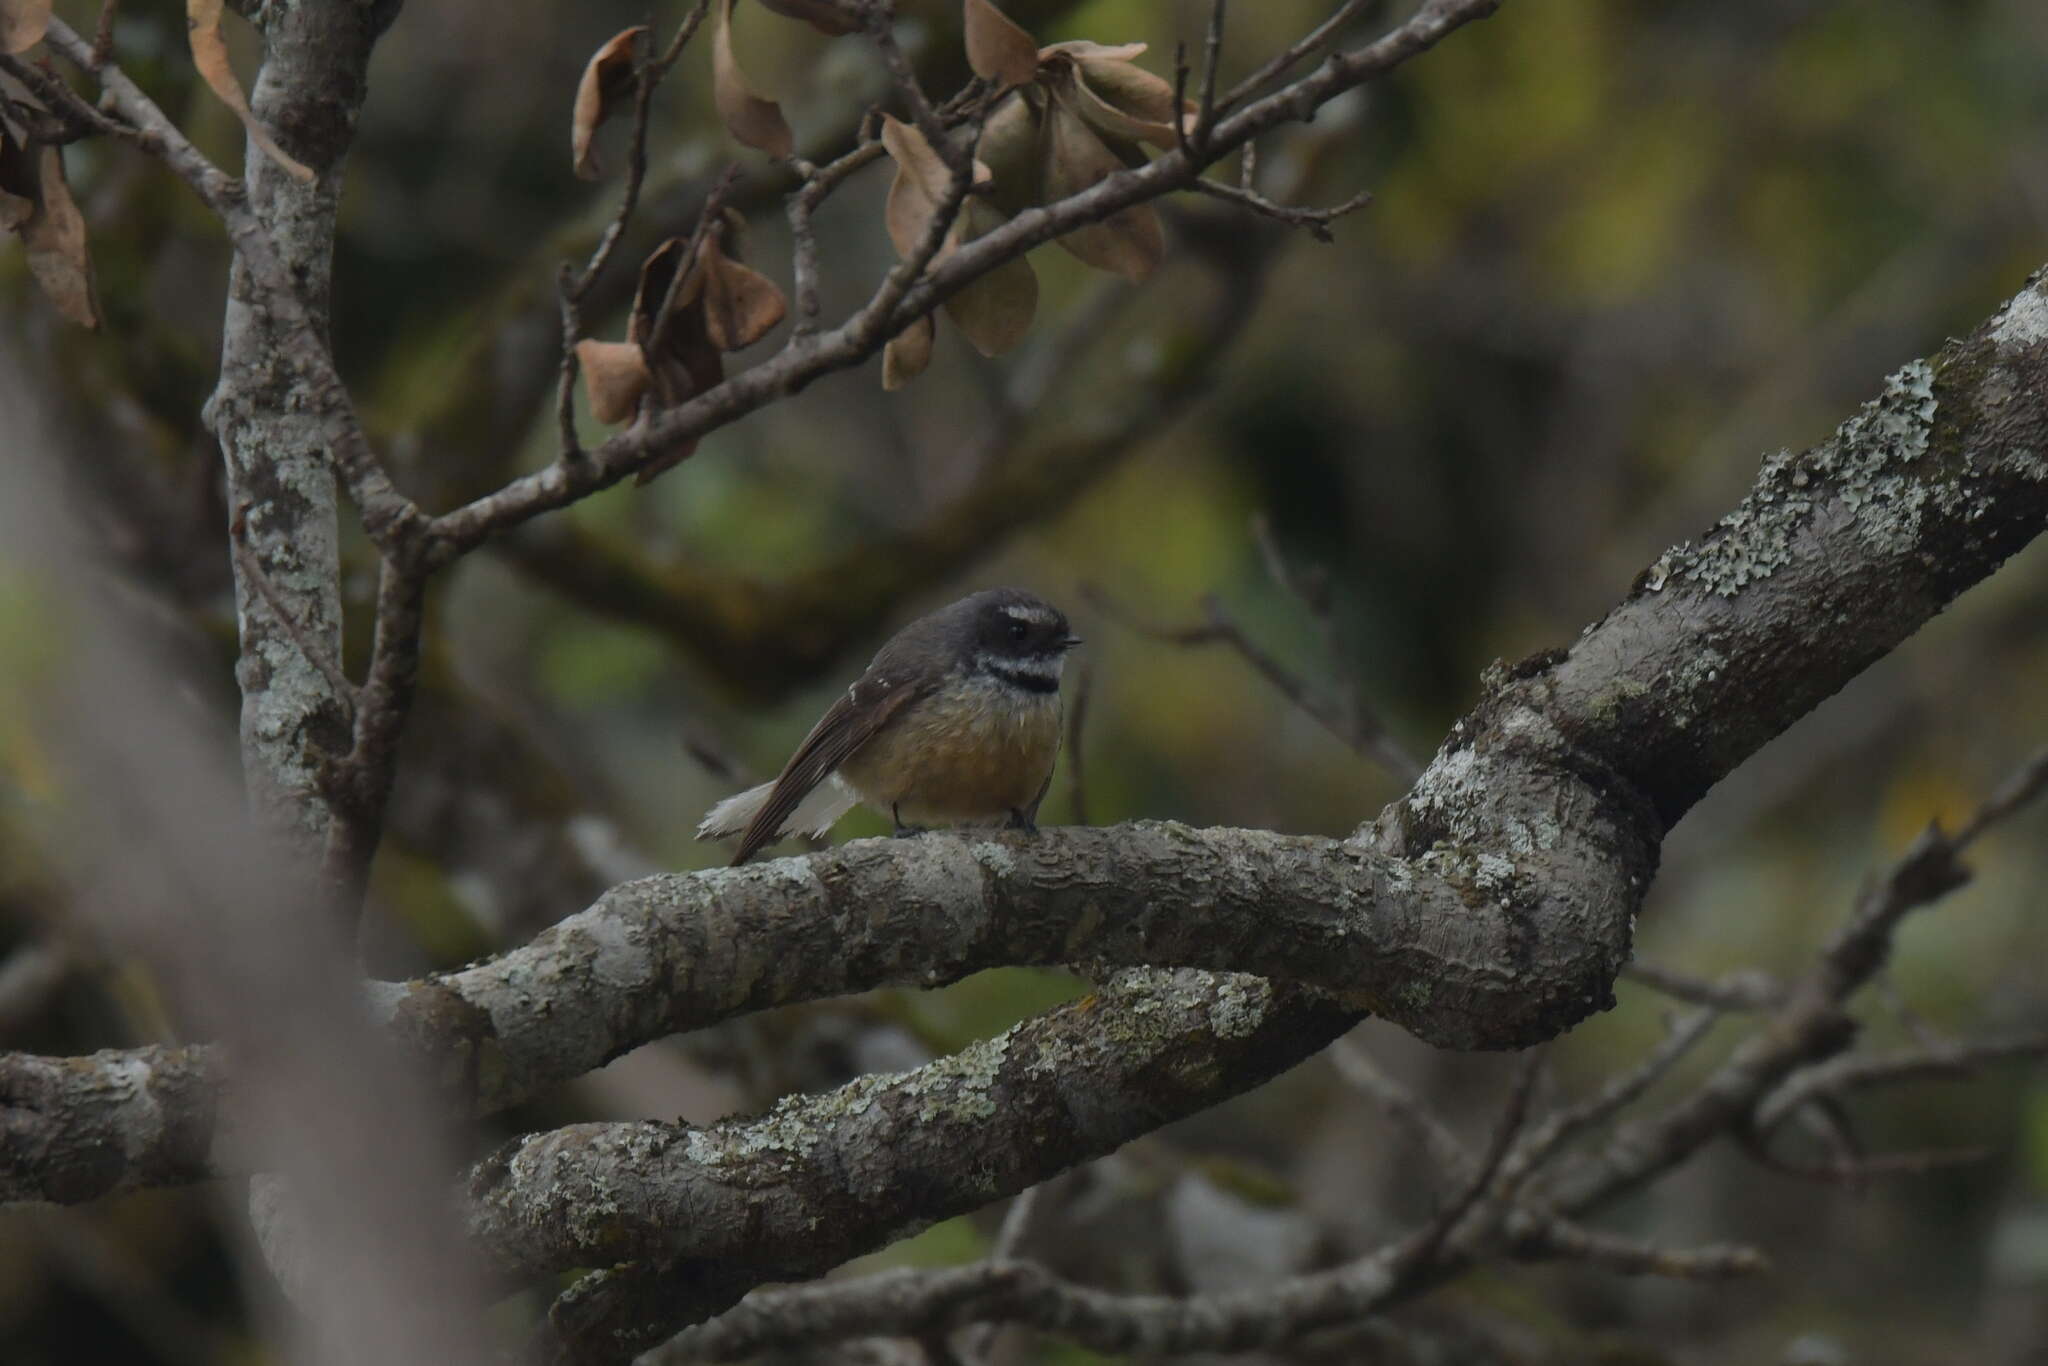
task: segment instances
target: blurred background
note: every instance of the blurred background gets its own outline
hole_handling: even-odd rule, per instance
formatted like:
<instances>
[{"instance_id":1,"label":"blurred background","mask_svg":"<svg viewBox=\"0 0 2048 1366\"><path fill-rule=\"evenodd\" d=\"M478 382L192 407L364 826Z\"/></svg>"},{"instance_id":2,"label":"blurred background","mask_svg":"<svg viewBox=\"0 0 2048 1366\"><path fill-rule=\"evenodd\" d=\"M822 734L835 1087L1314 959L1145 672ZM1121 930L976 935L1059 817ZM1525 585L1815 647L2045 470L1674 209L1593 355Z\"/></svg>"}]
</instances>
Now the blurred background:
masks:
<instances>
[{"instance_id":1,"label":"blurred background","mask_svg":"<svg viewBox=\"0 0 2048 1366\"><path fill-rule=\"evenodd\" d=\"M1153 817L1343 835L1404 788L1222 649L1174 646L1132 626L1195 623L1207 594L1326 700L1356 696L1419 759L1474 697L1483 666L1571 640L1669 543L1699 534L1739 499L1763 453L1822 439L1898 365L1975 326L2048 256L2048 9L2031 0L1516 1L1379 84L1259 146L1261 185L1303 203L1375 195L1326 245L1200 200L1168 208L1169 261L1134 288L1042 248L1033 339L1001 362L982 361L944 323L931 371L890 395L870 363L722 433L653 485L611 490L461 563L433 598L426 675L373 888L373 968L387 977L449 966L523 940L625 876L723 861L689 832L716 798L769 774L890 629L975 587L1014 582L1065 605L1086 641L1085 789L1057 776L1042 822ZM1339 1361L2048 1362L2048 1075L2024 1061L1859 1100L1858 1131L1873 1151L1986 1144L1984 1163L1850 1190L1769 1171L1724 1144L1618 1213L1614 1225L1669 1241L1755 1241L1778 1268L1737 1286L1625 1281L1576 1266L1469 1277L1377 1331L1292 1355ZM335 346L371 432L410 493L439 511L552 457L557 262L587 253L619 190L571 176L568 107L585 59L644 5L414 0L381 45L350 171L336 279ZM2048 549L2037 545L1722 785L1675 830L1638 934L1641 958L1698 974L1796 969L1927 820L1961 818L2048 729ZM12 247L0 252L0 361L41 398L112 580L178 669L164 682L234 749L233 624L218 455L197 419L214 381L227 257L217 224L155 164L92 143L70 151L108 322L96 337L54 319ZM1104 1285L1161 1291L1235 1287L1356 1254L1428 1214L1425 1155L1321 1060L1068 1179L1037 1209L1024 1249ZM62 1054L181 1037L146 971L81 928L82 855L56 836L92 796L66 784L39 728L61 631L0 546L0 1047ZM74 1210L0 1210L0 1360L225 1363L267 1359L210 1196L171 1190ZM781 1013L639 1051L477 1137L598 1116L714 1119L869 1070L903 1068L1085 988L1062 973L1013 971ZM1871 1044L2048 1028L2048 810L2030 811L1974 851L1975 883L1908 924L1887 990L1866 1003ZM787 287L786 180L716 126L701 38L658 97L648 200L587 317L596 335L620 337L636 260L692 223L710 178L736 158L749 262ZM815 156L843 148L882 86L870 48L743 5L734 29L742 61ZM180 15L124 9L115 53L216 158L238 165L240 129L190 72ZM1014 0L1004 8L1043 40L1150 41L1155 72L1203 31L1204 3ZM1512 1062L1437 1054L1372 1024L1356 1041L1478 1145ZM853 307L889 264L880 166L859 175L819 214L827 318ZM1551 1049L1546 1098L1585 1094L1657 1040L1671 1002L1624 981L1618 1006ZM1243 75L1331 8L1272 0L1230 10L1223 75ZM900 0L905 37L934 91L963 79L953 3ZM871 1263L964 1261L988 1250L991 1214L943 1224ZM1291 569L1327 593L1327 621L1273 582L1252 529L1260 518ZM366 625L375 557L350 549L351 626ZM1096 1359L1018 1338L998 1346L1014 1362ZM1696 1077L1744 1032L1726 1023L1678 1078ZM57 11L88 30L98 8L60 0ZM834 837L880 833L863 813Z\"/></svg>"}]
</instances>

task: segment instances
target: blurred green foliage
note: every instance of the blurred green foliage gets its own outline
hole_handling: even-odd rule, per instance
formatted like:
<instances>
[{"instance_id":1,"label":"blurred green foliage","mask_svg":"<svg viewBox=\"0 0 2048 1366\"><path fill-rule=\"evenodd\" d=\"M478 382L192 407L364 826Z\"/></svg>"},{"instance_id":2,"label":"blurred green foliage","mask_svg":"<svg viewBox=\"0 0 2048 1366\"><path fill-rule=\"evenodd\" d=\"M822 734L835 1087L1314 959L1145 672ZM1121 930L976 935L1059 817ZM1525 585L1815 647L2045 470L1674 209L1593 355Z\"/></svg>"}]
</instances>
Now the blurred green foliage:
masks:
<instances>
[{"instance_id":1,"label":"blurred green foliage","mask_svg":"<svg viewBox=\"0 0 2048 1366\"><path fill-rule=\"evenodd\" d=\"M1073 504L896 608L895 622L982 585L1016 581L1067 605L1089 645L1088 812L1099 823L1146 815L1341 835L1397 794L1398 782L1342 748L1226 651L1160 645L1081 605L1086 582L1152 621L1189 622L1211 592L1319 689L1355 688L1420 755L1470 701L1483 665L1567 641L1670 542L1699 532L1727 507L1765 450L1821 438L1897 364L1972 326L2048 254L2048 24L2037 1L1517 0L1355 99L1260 146L1266 173L1325 203L1368 185L1376 203L1338 226L1336 246L1287 246L1211 391L1135 448L1104 451L1102 475ZM442 504L551 457L555 265L602 226L619 186L570 176L568 101L585 57L643 4L415 3L380 50L346 195L333 333L364 413L407 484ZM1640 932L1643 955L1701 974L1796 965L1839 923L1860 881L1931 819L1956 820L2048 726L2048 560L2037 547L1727 783L1677 829ZM1727 1162L1687 1174L1657 1227L1677 1237L1788 1237L1785 1276L1718 1323L1705 1290L1635 1306L1705 1345L1687 1360L1759 1360L1802 1330L1835 1332L1893 1362L1965 1360L1979 1249L2004 1187L2048 1194L2048 1101L2012 1067L1973 1085L1907 1092L1869 1112L1875 1147L1991 1143L2000 1154L1979 1175L1846 1197ZM173 550L202 566L163 589L214 643L229 617L219 540L173 541L171 530L217 515L198 409L211 385L227 259L217 231L180 186L120 148L72 150L110 322L99 338L62 331L31 296L17 252L0 252L5 344L38 355L80 434L79 480L124 510L115 554L141 581ZM688 838L697 813L739 782L688 757L685 731L710 735L750 780L773 771L878 639L772 710L706 684L704 662L648 627L609 620L486 554L458 570L433 603L451 677L516 717L571 790L652 866L706 866L723 856ZM611 490L566 514L583 530L664 563L766 581L921 522L984 470L1002 386L1041 355L986 364L943 333L933 370L902 395L881 395L873 368L832 378L724 433L651 488ZM1975 885L1909 924L1891 980L1899 998L1945 1035L2048 1025L2048 926L2038 914L2048 816L2036 811L1974 852ZM1203 254L1188 248L1091 328L1029 430L1084 434L1173 354L1218 283ZM880 86L865 50L745 6L736 35L749 70L815 150L841 138ZM715 126L701 48L660 96L649 198L590 327L617 336L633 262L662 236L687 230L702 182L735 153ZM34 600L0 584L0 837L36 828L21 804L53 787L16 696L63 633ZM375 887L427 964L460 961L491 943L452 867L412 844L387 851ZM234 164L240 134L185 68L176 13L123 8L119 57L210 153ZM1079 988L1060 974L1003 972L889 1007L937 1048L988 1033ZM1154 71L1199 37L1206 5L1160 0L1009 5L1043 39L1149 40ZM870 170L820 213L828 315L848 308L892 260L879 223L884 174ZM1663 1002L1624 985L1621 1005L1553 1050L1560 1087L1582 1094L1660 1037ZM1329 574L1339 659L1325 658L1313 614L1268 581L1246 527L1266 515L1295 567ZM1231 8L1225 79L1246 71L1328 9L1294 0ZM771 178L748 202L750 262L787 284L790 252ZM1043 343L1084 305L1084 271L1041 251ZM1230 1107L1260 1157L1285 1172L1304 1134L1266 1120L1268 1097ZM980 1255L985 1234L956 1219L893 1254L920 1264ZM1171 225L1176 241L1269 230L1199 204ZM1554 1328L1550 1280L1491 1299L1493 1312ZM948 41L951 5L905 0L929 61ZM8 882L9 935L38 931ZM347 586L359 604L372 582L360 545ZM1070 818L1062 775L1043 818ZM1875 1005L1875 1037L1910 1035Z\"/></svg>"}]
</instances>

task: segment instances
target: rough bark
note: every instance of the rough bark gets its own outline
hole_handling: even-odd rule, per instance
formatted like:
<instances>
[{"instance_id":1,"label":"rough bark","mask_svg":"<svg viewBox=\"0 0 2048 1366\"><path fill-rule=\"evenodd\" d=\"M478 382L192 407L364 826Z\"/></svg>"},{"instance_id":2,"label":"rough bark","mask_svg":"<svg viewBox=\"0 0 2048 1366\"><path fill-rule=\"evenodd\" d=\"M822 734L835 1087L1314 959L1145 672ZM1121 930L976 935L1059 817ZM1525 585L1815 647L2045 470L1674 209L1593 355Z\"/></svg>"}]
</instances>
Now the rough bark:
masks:
<instances>
[{"instance_id":1,"label":"rough bark","mask_svg":"<svg viewBox=\"0 0 2048 1366\"><path fill-rule=\"evenodd\" d=\"M623 887L524 949L444 978L380 990L393 1027L490 1108L668 1030L781 1000L898 980L938 980L993 962L1084 958L1221 963L1342 987L1429 1036L1465 1045L1516 1045L1562 1029L1605 1001L1664 830L1723 775L2048 526L2048 288L2039 277L1970 337L1892 375L1878 398L1813 450L1767 459L1747 499L1701 540L1667 550L1616 608L1567 649L1498 669L1411 794L1346 843L1156 825L1048 833L1036 841L938 835ZM1275 1075L1346 1027L1354 1012L1261 979L1185 972L1124 974L1095 996L914 1073L876 1078L706 1131L651 1124L587 1125L518 1140L477 1168L474 1227L504 1264L527 1272L639 1259L590 1283L556 1315L557 1350L628 1320L653 1331L726 1302L753 1282L796 1276L1012 1190ZM64 1189L60 1171L29 1169L16 1190ZM136 1180L196 1177L206 1168L167 1160Z\"/></svg>"},{"instance_id":2,"label":"rough bark","mask_svg":"<svg viewBox=\"0 0 2048 1366\"><path fill-rule=\"evenodd\" d=\"M1346 845L1389 884L1405 878L1409 894L1463 903L1403 926L1407 992L1387 993L1395 1019L1470 1022L1461 1044L1517 1044L1562 1028L1605 1001L1664 830L1728 770L1900 641L2048 524L2048 292L2039 278L1970 338L1892 375L1878 398L1812 451L1769 458L1748 498L1699 542L1667 551L1618 607L1567 650L1494 671L1482 703L1457 726L1414 791ZM1144 1126L1091 1128L1099 1153L1173 1116L1267 1079L1273 1060L1304 1055L1344 1026L1346 1013L1285 992L1243 1007L1259 1038L1289 1042L1247 1052L1198 1012L1177 1046L1175 1076L1203 1075L1192 1094L1126 1070L1118 1042L1144 1010L1106 997L1062 1045L1059 1092L1038 1099L1005 1088L1014 1034L907 1077L868 1082L706 1134L669 1135L645 1125L594 1126L517 1141L480 1171L478 1229L517 1259L558 1267L637 1255L660 1260L730 1249L745 1230L748 1262L760 1263L792 1201L836 1229L835 1247L871 1245L902 1233L899 1211L844 1203L840 1143L907 1144L934 1115L907 1100L943 1077L949 1141L915 1169L917 1208L929 1219L1032 1185L1074 1159L1064 1146L1034 1155L1031 1135L1068 1119L1067 1107L1113 1095L1116 1119L1144 1117ZM923 944L971 942L985 924L1029 919L1060 891L1013 886L1014 862L947 906L955 924L925 923ZM1263 888L1258 941L1288 943L1303 902L1337 918L1358 907L1359 887L1324 876ZM1154 923L1201 916L1215 933L1245 935L1244 905L1211 915L1215 879L1193 858L1190 878L1124 889L1152 901ZM863 855L856 849L719 877L779 880L798 903ZM1085 937L1062 946L1081 956L1132 931L1103 897ZM812 1235L792 1237L763 1279L807 1269ZM727 1182L733 1153L778 1155ZM1146 980L1154 1011L1174 1012L1175 990ZM1072 1028L1071 1011L1019 1029ZM990 1187L990 1145L1007 1156ZM514 1211L553 1211L530 1225Z\"/></svg>"},{"instance_id":3,"label":"rough bark","mask_svg":"<svg viewBox=\"0 0 2048 1366\"><path fill-rule=\"evenodd\" d=\"M212 1049L146 1047L73 1058L47 1058L17 1053L0 1055L0 1200L80 1203L128 1189L188 1182L217 1165L213 1148L222 1135L216 1112L220 1094L217 1060Z\"/></svg>"},{"instance_id":4,"label":"rough bark","mask_svg":"<svg viewBox=\"0 0 2048 1366\"><path fill-rule=\"evenodd\" d=\"M250 553L300 634L331 659L340 659L342 616L336 485L327 415L297 398L303 377L294 359L293 324L239 254L231 273L220 382L206 412L226 461L231 514L241 519ZM301 184L251 143L246 146L244 176L249 207L267 232L304 308L324 340L327 330L332 257L343 164L362 102L371 48L386 16L355 0L304 0L264 9L265 60L250 101L256 117L285 150L318 173L313 184ZM332 816L325 775L351 748L351 711L238 559L236 567L244 770L253 810L310 860L317 860Z\"/></svg>"}]
</instances>

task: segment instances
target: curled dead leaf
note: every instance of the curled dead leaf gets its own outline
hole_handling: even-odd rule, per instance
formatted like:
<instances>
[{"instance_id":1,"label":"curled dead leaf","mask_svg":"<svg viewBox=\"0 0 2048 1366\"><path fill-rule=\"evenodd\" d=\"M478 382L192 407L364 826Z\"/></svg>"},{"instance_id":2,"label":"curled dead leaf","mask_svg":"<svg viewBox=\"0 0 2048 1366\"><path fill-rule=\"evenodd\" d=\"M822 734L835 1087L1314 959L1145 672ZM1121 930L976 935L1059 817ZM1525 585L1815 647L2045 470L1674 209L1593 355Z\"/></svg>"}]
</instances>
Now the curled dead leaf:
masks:
<instances>
[{"instance_id":1,"label":"curled dead leaf","mask_svg":"<svg viewBox=\"0 0 2048 1366\"><path fill-rule=\"evenodd\" d=\"M885 204L885 224L899 257L909 257L922 240L951 183L951 172L918 128L885 114L882 122L881 141L897 167Z\"/></svg>"},{"instance_id":2,"label":"curled dead leaf","mask_svg":"<svg viewBox=\"0 0 2048 1366\"><path fill-rule=\"evenodd\" d=\"M299 181L310 184L317 178L313 171L280 149L254 115L230 64L220 27L224 0L187 0L188 38L195 66L211 90L241 121L251 141L278 166Z\"/></svg>"},{"instance_id":3,"label":"curled dead leaf","mask_svg":"<svg viewBox=\"0 0 2048 1366\"><path fill-rule=\"evenodd\" d=\"M896 390L906 385L926 369L931 357L935 327L931 315L925 315L908 326L884 347L882 380L885 390Z\"/></svg>"},{"instance_id":4,"label":"curled dead leaf","mask_svg":"<svg viewBox=\"0 0 2048 1366\"><path fill-rule=\"evenodd\" d=\"M1000 89L1028 84L1035 78L1039 62L1038 46L1034 38L1005 15L989 0L964 0L964 43L970 66L977 76L998 82Z\"/></svg>"},{"instance_id":5,"label":"curled dead leaf","mask_svg":"<svg viewBox=\"0 0 2048 1366\"><path fill-rule=\"evenodd\" d=\"M44 35L52 12L51 0L0 0L0 51L10 54L22 52L40 42Z\"/></svg>"},{"instance_id":6,"label":"curled dead leaf","mask_svg":"<svg viewBox=\"0 0 2048 1366\"><path fill-rule=\"evenodd\" d=\"M885 116L881 136L898 169L885 203L885 224L899 255L908 259L924 239L951 183L951 172L918 128ZM1018 344L1034 317L1038 291L1036 275L1029 262L1020 257L997 267L951 295L944 305L948 315L977 349L991 357ZM943 260L962 245L1007 222L1007 215L978 194L966 198L934 260ZM885 352L884 381L896 373L904 383L924 366L919 362L913 370L903 358L921 344L928 351L931 341L927 338L898 347L899 359L893 370ZM985 185L990 179L989 168L977 160L974 178Z\"/></svg>"},{"instance_id":7,"label":"curled dead leaf","mask_svg":"<svg viewBox=\"0 0 2048 1366\"><path fill-rule=\"evenodd\" d=\"M3 210L25 245L27 265L41 290L62 315L88 329L97 329L100 318L85 222L70 193L59 147L29 147L9 152L7 184L0 187L12 199L29 198L32 208L25 216L15 204Z\"/></svg>"},{"instance_id":8,"label":"curled dead leaf","mask_svg":"<svg viewBox=\"0 0 2048 1366\"><path fill-rule=\"evenodd\" d=\"M720 351L735 351L757 342L785 317L788 305L782 291L765 276L724 254L715 234L708 235L702 250L704 278L702 294L703 325L709 342Z\"/></svg>"},{"instance_id":9,"label":"curled dead leaf","mask_svg":"<svg viewBox=\"0 0 2048 1366\"><path fill-rule=\"evenodd\" d=\"M944 305L947 315L971 344L985 356L994 357L1011 349L1023 339L1034 318L1039 289L1035 271L1028 259L1019 256L986 272L948 298ZM964 245L1002 225L1008 217L982 199L969 199L949 238L949 248Z\"/></svg>"},{"instance_id":10,"label":"curled dead leaf","mask_svg":"<svg viewBox=\"0 0 2048 1366\"><path fill-rule=\"evenodd\" d=\"M622 98L634 87L635 67L646 25L630 27L613 36L590 58L579 81L572 113L572 146L574 174L583 179L595 181L602 173L592 142L597 131L619 109Z\"/></svg>"},{"instance_id":11,"label":"curled dead leaf","mask_svg":"<svg viewBox=\"0 0 2048 1366\"><path fill-rule=\"evenodd\" d=\"M1148 203L1122 209L1101 222L1084 225L1056 239L1059 245L1090 266L1120 274L1133 282L1142 281L1164 256L1164 234L1157 214ZM1067 101L1055 96L1048 108L1044 192L1048 202L1084 191L1106 177L1125 168L1125 164Z\"/></svg>"},{"instance_id":12,"label":"curled dead leaf","mask_svg":"<svg viewBox=\"0 0 2048 1366\"><path fill-rule=\"evenodd\" d=\"M1123 59L1088 55L1076 58L1070 87L1077 112L1101 133L1130 142L1145 142L1164 150L1178 145L1177 121L1191 127L1196 114L1194 106L1177 99L1170 82Z\"/></svg>"},{"instance_id":13,"label":"curled dead leaf","mask_svg":"<svg viewBox=\"0 0 2048 1366\"><path fill-rule=\"evenodd\" d=\"M794 136L778 105L754 93L734 57L731 35L731 18L734 0L718 0L713 35L713 69L714 103L731 136L744 145L764 151L777 158L787 158L794 153Z\"/></svg>"},{"instance_id":14,"label":"curled dead leaf","mask_svg":"<svg viewBox=\"0 0 2048 1366\"><path fill-rule=\"evenodd\" d=\"M575 349L587 400L593 417L604 425L614 425L632 418L651 378L639 344L631 341L619 342L585 339L577 343Z\"/></svg>"}]
</instances>

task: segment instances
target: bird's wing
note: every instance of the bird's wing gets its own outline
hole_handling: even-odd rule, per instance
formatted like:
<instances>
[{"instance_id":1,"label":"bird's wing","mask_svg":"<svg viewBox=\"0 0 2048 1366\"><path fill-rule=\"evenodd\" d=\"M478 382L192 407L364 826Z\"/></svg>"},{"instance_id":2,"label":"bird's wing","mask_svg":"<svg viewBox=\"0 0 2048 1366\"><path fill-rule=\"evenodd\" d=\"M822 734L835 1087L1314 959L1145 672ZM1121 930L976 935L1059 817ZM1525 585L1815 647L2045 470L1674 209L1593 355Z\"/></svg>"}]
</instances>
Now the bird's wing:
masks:
<instances>
[{"instance_id":1,"label":"bird's wing","mask_svg":"<svg viewBox=\"0 0 2048 1366\"><path fill-rule=\"evenodd\" d=\"M913 684L906 676L871 670L832 705L786 763L768 797L743 831L733 864L741 864L780 835L783 826L807 794L903 710L905 706L931 689Z\"/></svg>"}]
</instances>

